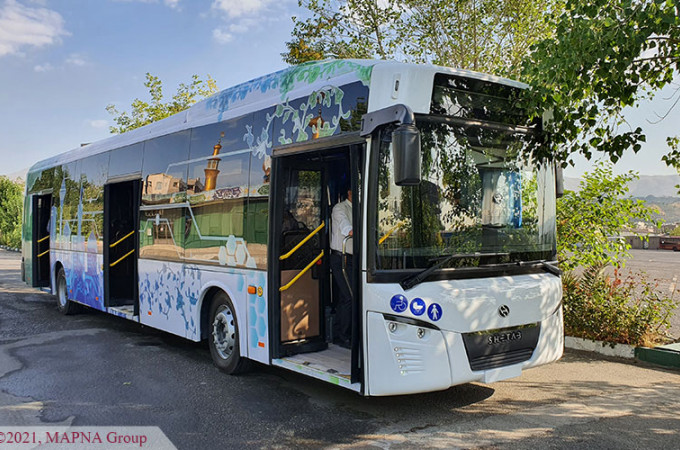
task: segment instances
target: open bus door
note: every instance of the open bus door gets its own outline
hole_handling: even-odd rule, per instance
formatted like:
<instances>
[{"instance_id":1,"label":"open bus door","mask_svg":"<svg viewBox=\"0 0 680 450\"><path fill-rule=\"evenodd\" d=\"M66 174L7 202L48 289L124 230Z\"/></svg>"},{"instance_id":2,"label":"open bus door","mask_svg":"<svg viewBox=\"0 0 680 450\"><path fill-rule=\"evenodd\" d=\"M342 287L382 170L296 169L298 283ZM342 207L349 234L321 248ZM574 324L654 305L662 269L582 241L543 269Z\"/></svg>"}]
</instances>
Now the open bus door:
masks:
<instances>
[{"instance_id":1,"label":"open bus door","mask_svg":"<svg viewBox=\"0 0 680 450\"><path fill-rule=\"evenodd\" d=\"M273 203L278 207L276 213L280 218L276 235L278 243L278 251L273 255L276 260L278 280L279 330L281 354L291 354L321 350L326 348L324 315L322 299L328 294L327 277L323 276L327 269L327 222L324 218L328 215L323 200L324 172L319 165L299 158L285 158L281 163L281 189L277 191L278 199Z\"/></svg>"},{"instance_id":2,"label":"open bus door","mask_svg":"<svg viewBox=\"0 0 680 450\"><path fill-rule=\"evenodd\" d=\"M32 259L32 267L33 287L50 287L50 231L49 227L52 202L52 194L45 194L43 195L34 195L32 199Z\"/></svg>"},{"instance_id":3,"label":"open bus door","mask_svg":"<svg viewBox=\"0 0 680 450\"><path fill-rule=\"evenodd\" d=\"M109 183L104 186L104 237L103 264L105 299L105 305L114 309L127 316L139 316L138 279L137 263L139 251L139 239L138 235L139 223L139 214L141 179Z\"/></svg>"},{"instance_id":4,"label":"open bus door","mask_svg":"<svg viewBox=\"0 0 680 450\"><path fill-rule=\"evenodd\" d=\"M349 137L320 139L316 142L276 148L273 153L270 228L270 292L271 344L273 363L332 382L340 380L340 384L355 390L361 390L362 369L361 300L360 278L361 262L361 214L360 169L364 156L365 143L356 136ZM333 344L333 283L330 264L331 210L341 197L341 191L351 187L354 194L353 209L353 223L354 239L348 241L347 246L353 249L353 274L347 274L347 279L352 281L352 335L351 350Z\"/></svg>"}]
</instances>

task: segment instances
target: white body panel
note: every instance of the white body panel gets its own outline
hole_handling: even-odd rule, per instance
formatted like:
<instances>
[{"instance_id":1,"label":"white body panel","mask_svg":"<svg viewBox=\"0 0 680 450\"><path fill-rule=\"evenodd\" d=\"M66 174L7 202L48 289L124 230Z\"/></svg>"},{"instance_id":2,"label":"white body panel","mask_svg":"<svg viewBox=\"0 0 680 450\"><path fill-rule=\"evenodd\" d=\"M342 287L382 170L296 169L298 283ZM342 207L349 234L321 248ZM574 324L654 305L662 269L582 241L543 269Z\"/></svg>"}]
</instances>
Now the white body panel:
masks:
<instances>
[{"instance_id":1,"label":"white body panel","mask_svg":"<svg viewBox=\"0 0 680 450\"><path fill-rule=\"evenodd\" d=\"M232 301L238 322L241 355L265 363L269 363L268 312L266 294L266 273L261 271L227 269L139 259L140 301L140 323L197 341L201 340L201 311L208 291L213 287L224 291ZM247 286L254 286L262 295L248 293Z\"/></svg>"},{"instance_id":2,"label":"white body panel","mask_svg":"<svg viewBox=\"0 0 680 450\"><path fill-rule=\"evenodd\" d=\"M366 370L368 395L392 395L445 389L450 386L473 381L492 382L520 375L522 369L557 360L562 355L563 339L561 308L561 280L552 274L519 275L521 276L439 281L423 283L406 292L394 284L366 284L364 290L365 324L368 358ZM538 344L531 359L521 363L497 369L478 371L471 371L462 337L463 333L514 327L538 322L542 325ZM403 313L396 313L390 306L391 298L396 294L404 295L410 301L415 298L423 299L427 308L434 303L441 305L441 317L436 321L431 320L426 313L416 317L408 307ZM389 331L389 321L382 314L418 320L432 325L438 329L396 322L396 331ZM501 317L498 310L501 305L507 305L511 311L507 317ZM422 338L417 337L418 327L426 332Z\"/></svg>"},{"instance_id":3,"label":"white body panel","mask_svg":"<svg viewBox=\"0 0 680 450\"><path fill-rule=\"evenodd\" d=\"M527 85L515 81L486 74L459 69L455 69L436 66L407 64L390 61L386 61L375 65L372 70L368 111L374 111L398 104L408 105L414 113L429 114L435 73L443 73L473 78L526 89ZM395 91L395 84L398 80L398 87Z\"/></svg>"}]
</instances>

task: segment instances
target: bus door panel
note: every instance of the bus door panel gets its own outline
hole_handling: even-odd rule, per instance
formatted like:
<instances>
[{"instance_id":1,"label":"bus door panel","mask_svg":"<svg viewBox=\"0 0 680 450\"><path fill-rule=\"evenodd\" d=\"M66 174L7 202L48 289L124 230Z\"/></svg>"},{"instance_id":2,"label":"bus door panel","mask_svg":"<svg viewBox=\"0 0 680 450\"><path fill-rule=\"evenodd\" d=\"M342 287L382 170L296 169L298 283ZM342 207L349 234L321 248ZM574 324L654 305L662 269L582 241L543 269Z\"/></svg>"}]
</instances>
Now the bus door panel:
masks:
<instances>
[{"instance_id":1,"label":"bus door panel","mask_svg":"<svg viewBox=\"0 0 680 450\"><path fill-rule=\"evenodd\" d=\"M32 208L33 214L33 239L32 243L33 253L33 262L32 266L33 274L33 287L46 287L50 285L50 218L52 202L52 194L34 195Z\"/></svg>"},{"instance_id":2,"label":"bus door panel","mask_svg":"<svg viewBox=\"0 0 680 450\"><path fill-rule=\"evenodd\" d=\"M322 200L323 192L323 171L318 167L302 167L292 163L284 163L282 173L282 188L279 192L279 225L276 233L278 243L277 260L279 280L278 287L280 311L280 343L286 354L318 350L326 347L322 317L321 295L323 284L319 275L324 267L325 223L323 219L325 211Z\"/></svg>"},{"instance_id":3,"label":"bus door panel","mask_svg":"<svg viewBox=\"0 0 680 450\"><path fill-rule=\"evenodd\" d=\"M138 289L138 264L139 242L138 231L139 227L140 179L121 182L106 184L104 192L104 251L103 260L105 295L105 306L121 309L127 315L139 316Z\"/></svg>"}]
</instances>

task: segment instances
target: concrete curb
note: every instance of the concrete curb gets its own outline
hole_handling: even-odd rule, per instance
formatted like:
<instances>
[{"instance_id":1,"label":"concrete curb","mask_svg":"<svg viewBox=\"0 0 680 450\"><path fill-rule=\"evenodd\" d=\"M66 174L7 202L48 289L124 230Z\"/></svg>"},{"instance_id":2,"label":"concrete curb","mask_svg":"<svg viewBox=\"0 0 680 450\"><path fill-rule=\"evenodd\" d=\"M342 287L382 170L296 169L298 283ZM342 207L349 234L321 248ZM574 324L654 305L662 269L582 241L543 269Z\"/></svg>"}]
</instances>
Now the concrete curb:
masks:
<instances>
[{"instance_id":1,"label":"concrete curb","mask_svg":"<svg viewBox=\"0 0 680 450\"><path fill-rule=\"evenodd\" d=\"M680 344L672 344L653 348L649 348L639 347L635 349L635 355L636 359L669 368L680 368Z\"/></svg>"},{"instance_id":2,"label":"concrete curb","mask_svg":"<svg viewBox=\"0 0 680 450\"><path fill-rule=\"evenodd\" d=\"M4 245L0 245L0 248L9 251L18 252L22 251L20 249L16 248L9 247Z\"/></svg>"},{"instance_id":3,"label":"concrete curb","mask_svg":"<svg viewBox=\"0 0 680 450\"><path fill-rule=\"evenodd\" d=\"M646 362L667 368L677 369L680 368L680 343L661 346L653 348L639 347L623 344L615 344L614 348L607 342L565 336L565 348L596 353L611 357L615 357Z\"/></svg>"},{"instance_id":4,"label":"concrete curb","mask_svg":"<svg viewBox=\"0 0 680 450\"><path fill-rule=\"evenodd\" d=\"M613 349L610 343L599 341L594 341L586 339L573 337L569 336L565 336L565 347L571 349L593 352L607 356L629 359L635 359L635 347L624 344L614 344Z\"/></svg>"}]
</instances>

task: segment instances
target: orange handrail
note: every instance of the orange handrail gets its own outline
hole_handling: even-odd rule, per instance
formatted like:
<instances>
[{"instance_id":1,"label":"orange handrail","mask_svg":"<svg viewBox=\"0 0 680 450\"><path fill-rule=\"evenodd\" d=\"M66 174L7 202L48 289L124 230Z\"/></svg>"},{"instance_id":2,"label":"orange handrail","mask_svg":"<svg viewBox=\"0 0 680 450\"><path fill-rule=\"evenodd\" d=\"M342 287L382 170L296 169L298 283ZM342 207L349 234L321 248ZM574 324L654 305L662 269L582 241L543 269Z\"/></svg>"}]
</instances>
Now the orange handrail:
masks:
<instances>
[{"instance_id":1,"label":"orange handrail","mask_svg":"<svg viewBox=\"0 0 680 450\"><path fill-rule=\"evenodd\" d=\"M323 257L324 253L323 249L320 254L311 262L303 269L289 282L286 285L279 288L280 292L284 291L291 287L295 282L315 264Z\"/></svg>"},{"instance_id":2,"label":"orange handrail","mask_svg":"<svg viewBox=\"0 0 680 450\"><path fill-rule=\"evenodd\" d=\"M110 248L112 248L116 246L124 240L133 235L135 231L134 230L129 233L114 243L112 244L110 244Z\"/></svg>"},{"instance_id":3,"label":"orange handrail","mask_svg":"<svg viewBox=\"0 0 680 450\"><path fill-rule=\"evenodd\" d=\"M321 230L325 226L325 222L322 221L320 225L307 236L292 249L287 253L284 255L280 256L279 260L284 260L291 256L293 254L305 243L312 237Z\"/></svg>"},{"instance_id":4,"label":"orange handrail","mask_svg":"<svg viewBox=\"0 0 680 450\"><path fill-rule=\"evenodd\" d=\"M129 256L134 252L134 249L130 251L122 257L110 265L109 267L113 267Z\"/></svg>"}]
</instances>

